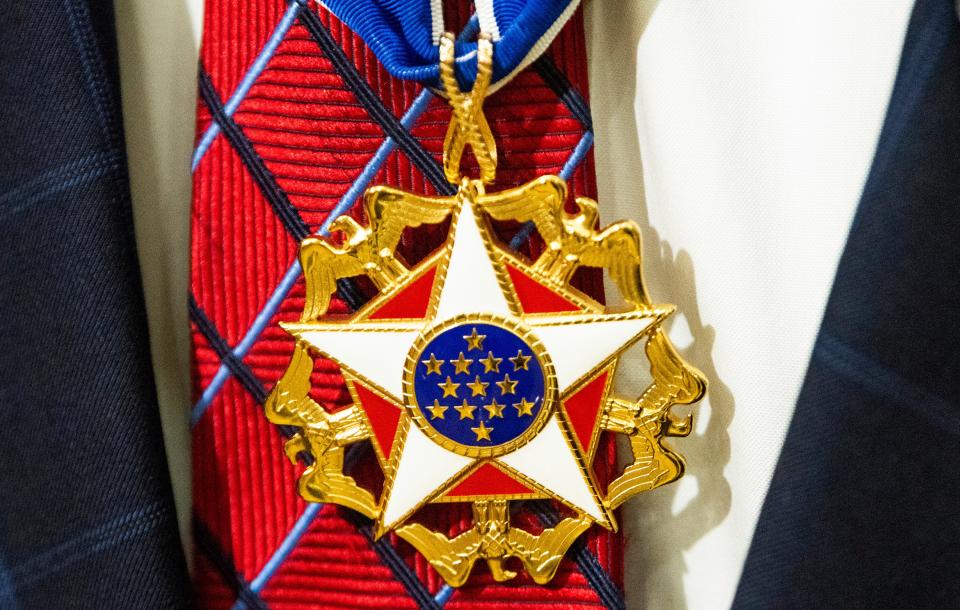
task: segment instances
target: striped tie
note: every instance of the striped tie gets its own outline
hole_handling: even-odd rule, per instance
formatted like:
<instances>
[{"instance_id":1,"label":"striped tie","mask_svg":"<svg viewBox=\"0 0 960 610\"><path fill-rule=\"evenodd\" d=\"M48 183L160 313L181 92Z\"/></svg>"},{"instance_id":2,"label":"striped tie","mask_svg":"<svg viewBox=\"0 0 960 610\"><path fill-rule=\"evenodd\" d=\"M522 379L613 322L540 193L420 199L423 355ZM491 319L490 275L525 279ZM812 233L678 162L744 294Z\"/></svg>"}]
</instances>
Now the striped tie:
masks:
<instances>
[{"instance_id":1,"label":"striped tie","mask_svg":"<svg viewBox=\"0 0 960 610\"><path fill-rule=\"evenodd\" d=\"M358 607L411 608L506 607L521 603L530 608L623 608L621 536L596 528L572 547L550 586L535 586L526 575L501 585L480 567L464 588L452 590L414 549L392 534L376 540L368 519L341 507L307 503L298 496L296 482L305 465L287 462L282 445L292 431L267 422L262 404L288 363L295 344L277 323L296 320L303 307L304 287L296 257L299 242L310 234L324 234L329 220L352 211L364 189L377 183L424 194L453 194L440 166L442 144L450 116L449 106L419 85L392 78L358 37L313 1L239 0L207 5L200 71L199 137L193 160L192 269L190 307L193 342L193 475L196 602L201 607ZM549 52L486 102L485 109L500 147L497 188L516 186L544 173L558 174L569 180L573 194L596 197L582 19L578 12L557 38ZM346 406L350 399L336 365L317 359L311 397L331 410ZM512 519L531 530L552 526L560 517L550 502L527 502ZM443 510L423 511L438 529L456 531L469 522L469 506L449 505ZM347 313L363 303L362 287L342 281L329 311ZM429 230L400 245L407 260L419 260L441 237ZM469 2L445 2L445 24L468 24ZM371 461L362 448L348 453L346 466L361 481ZM606 438L596 468L601 477L609 476L613 460L613 443ZM577 286L594 296L603 294L600 274L582 273ZM510 244L518 249L537 248L523 229Z\"/></svg>"}]
</instances>

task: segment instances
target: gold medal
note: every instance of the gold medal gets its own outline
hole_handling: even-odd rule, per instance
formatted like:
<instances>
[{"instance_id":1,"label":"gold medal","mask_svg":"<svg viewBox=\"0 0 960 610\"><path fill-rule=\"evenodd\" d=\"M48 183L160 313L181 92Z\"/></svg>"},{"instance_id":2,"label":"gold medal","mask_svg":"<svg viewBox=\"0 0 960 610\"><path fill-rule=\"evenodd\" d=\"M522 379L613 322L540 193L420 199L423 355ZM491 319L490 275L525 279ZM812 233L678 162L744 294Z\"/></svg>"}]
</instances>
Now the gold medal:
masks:
<instances>
[{"instance_id":1,"label":"gold medal","mask_svg":"<svg viewBox=\"0 0 960 610\"><path fill-rule=\"evenodd\" d=\"M477 559L485 559L496 581L516 576L504 563L515 556L537 584L549 582L570 545L594 523L615 530L615 509L632 496L676 480L683 474L684 460L662 441L669 436L687 436L693 417L676 418L670 407L697 401L706 390L703 375L683 361L660 326L675 307L651 303L642 281L640 229L628 220L597 230L597 202L577 197L575 213L566 212L567 186L563 179L547 174L517 188L487 193L496 175L496 145L481 107L490 79L492 44L482 37L478 46L478 76L471 92L461 93L453 72L453 38L447 34L441 41L441 81L454 112L444 144L444 171L460 189L453 197L425 197L382 186L369 189L364 196L367 227L343 216L331 225L346 236L340 248L321 238L304 239L299 255L306 282L306 298L300 322L282 325L297 341L292 361L265 403L269 421L300 428L285 448L291 459L306 451L313 459L299 480L299 491L307 501L340 504L375 520L378 537L392 530L416 547L451 586L463 585ZM328 358L340 365L353 405L331 414L309 397L315 356ZM613 395L611 387L619 358L627 349L643 342L653 381L634 401ZM536 535L510 524L509 502L549 498L566 506L574 514ZM469 502L473 507L474 525L452 538L409 520L428 503ZM600 433L605 430L629 436L633 460L604 490L592 469ZM326 310L341 278L366 276L380 292L346 320L329 317ZM450 221L445 243L422 260L411 265L395 252L403 230ZM378 496L343 472L346 447L370 440L385 480ZM628 306L614 311L569 285L574 272L583 266L605 269ZM536 260L529 260L498 240L494 226L503 222L533 223L546 245ZM460 161L468 144L481 167L479 181L460 177Z\"/></svg>"}]
</instances>

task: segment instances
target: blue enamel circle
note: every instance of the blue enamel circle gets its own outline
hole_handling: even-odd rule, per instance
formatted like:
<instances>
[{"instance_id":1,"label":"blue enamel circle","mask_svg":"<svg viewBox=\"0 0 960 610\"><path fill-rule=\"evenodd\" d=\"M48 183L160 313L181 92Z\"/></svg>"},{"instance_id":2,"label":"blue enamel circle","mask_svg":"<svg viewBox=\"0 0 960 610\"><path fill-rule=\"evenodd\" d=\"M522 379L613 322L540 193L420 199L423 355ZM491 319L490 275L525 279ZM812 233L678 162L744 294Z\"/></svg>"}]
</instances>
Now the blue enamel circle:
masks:
<instances>
[{"instance_id":1,"label":"blue enamel circle","mask_svg":"<svg viewBox=\"0 0 960 610\"><path fill-rule=\"evenodd\" d=\"M544 406L547 390L544 370L533 349L521 336L506 328L485 322L466 322L442 330L427 343L420 353L413 380L413 390L420 419L430 425L442 438L470 448L494 447L518 440L534 426Z\"/></svg>"}]
</instances>

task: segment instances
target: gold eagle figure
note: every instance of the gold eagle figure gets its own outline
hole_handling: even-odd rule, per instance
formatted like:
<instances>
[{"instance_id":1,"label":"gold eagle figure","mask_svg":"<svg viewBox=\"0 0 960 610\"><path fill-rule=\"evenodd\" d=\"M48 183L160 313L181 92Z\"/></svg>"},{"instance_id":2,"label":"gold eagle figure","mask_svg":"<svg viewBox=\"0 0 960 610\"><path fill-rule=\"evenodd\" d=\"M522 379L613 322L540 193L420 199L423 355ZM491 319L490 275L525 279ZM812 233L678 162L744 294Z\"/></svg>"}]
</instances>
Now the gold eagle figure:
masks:
<instances>
[{"instance_id":1,"label":"gold eagle figure","mask_svg":"<svg viewBox=\"0 0 960 610\"><path fill-rule=\"evenodd\" d=\"M595 228L599 217L597 202L581 196L575 200L579 212L571 214L564 210L567 193L566 181L556 176L547 175L515 189L499 193L494 197L481 197L477 203L495 220L533 221L545 244L545 249L533 266L534 271L562 286L568 282L581 265L606 268L625 299L638 307L650 306L642 275L640 230L636 224L628 221L615 223L600 231Z\"/></svg>"},{"instance_id":2,"label":"gold eagle figure","mask_svg":"<svg viewBox=\"0 0 960 610\"><path fill-rule=\"evenodd\" d=\"M306 280L306 301L301 321L315 321L326 312L332 295L337 287L336 280L366 274L380 290L397 281L409 268L395 256L395 250L406 228L439 223L448 217L455 205L455 199L419 197L389 187L379 186L368 189L364 197L364 206L369 226L365 227L349 216L340 216L331 223L330 232L341 232L345 236L344 247L339 248L318 237L307 238L302 243L299 257Z\"/></svg>"},{"instance_id":3,"label":"gold eagle figure","mask_svg":"<svg viewBox=\"0 0 960 610\"><path fill-rule=\"evenodd\" d=\"M465 583L477 559L485 559L492 575L498 583L515 578L516 572L504 568L504 562L510 557L518 557L536 583L545 585L553 578L566 551L581 534L589 528L591 521L588 517L566 518L537 536L510 526L507 514L507 502L502 501L478 501L473 504L474 526L452 539L418 524L410 524L398 529L397 533L419 551L451 586L458 587Z\"/></svg>"},{"instance_id":4,"label":"gold eagle figure","mask_svg":"<svg viewBox=\"0 0 960 610\"><path fill-rule=\"evenodd\" d=\"M562 519L555 527L545 529L541 534L535 536L521 529L510 529L509 539L516 555L520 557L526 569L535 582L539 584L547 584L554 576L566 551L576 540L579 536L589 528L592 522L588 517L571 518Z\"/></svg>"},{"instance_id":5,"label":"gold eagle figure","mask_svg":"<svg viewBox=\"0 0 960 610\"><path fill-rule=\"evenodd\" d=\"M369 437L369 433L357 407L353 406L333 414L329 413L308 395L311 387L310 378L313 368L313 361L305 344L297 343L290 365L269 396L264 406L267 419L276 425L291 425L303 428L286 442L285 451L291 462L296 463L298 452L307 451L315 458L300 477L298 485L301 496L309 501L324 503L334 502L353 509L371 518L375 518L377 513L376 502L368 491L359 487L353 478L343 474L344 446Z\"/></svg>"},{"instance_id":6,"label":"gold eagle figure","mask_svg":"<svg viewBox=\"0 0 960 610\"><path fill-rule=\"evenodd\" d=\"M338 248L318 237L308 237L302 242L299 254L299 258L305 279L305 304L300 321L314 321L326 313L339 279L361 275L366 272L364 264L347 249ZM339 217L338 221L346 217ZM334 222L331 226L338 224Z\"/></svg>"},{"instance_id":7,"label":"gold eagle figure","mask_svg":"<svg viewBox=\"0 0 960 610\"><path fill-rule=\"evenodd\" d=\"M397 534L412 545L427 558L430 563L447 583L454 587L462 586L466 581L475 562L479 557L478 551L481 544L481 536L473 527L452 539L431 530L420 524L415 523L403 526L397 530Z\"/></svg>"},{"instance_id":8,"label":"gold eagle figure","mask_svg":"<svg viewBox=\"0 0 960 610\"><path fill-rule=\"evenodd\" d=\"M636 402L612 398L608 400L603 424L604 428L629 435L634 460L620 476L609 484L605 501L608 507L615 508L634 495L669 483L682 476L685 466L683 458L661 443L663 436L682 437L689 435L693 427L692 414L681 419L671 412L671 407L677 404L690 404L700 399L706 391L706 382L702 373L685 362L660 327L647 342L646 351L653 381Z\"/></svg>"}]
</instances>

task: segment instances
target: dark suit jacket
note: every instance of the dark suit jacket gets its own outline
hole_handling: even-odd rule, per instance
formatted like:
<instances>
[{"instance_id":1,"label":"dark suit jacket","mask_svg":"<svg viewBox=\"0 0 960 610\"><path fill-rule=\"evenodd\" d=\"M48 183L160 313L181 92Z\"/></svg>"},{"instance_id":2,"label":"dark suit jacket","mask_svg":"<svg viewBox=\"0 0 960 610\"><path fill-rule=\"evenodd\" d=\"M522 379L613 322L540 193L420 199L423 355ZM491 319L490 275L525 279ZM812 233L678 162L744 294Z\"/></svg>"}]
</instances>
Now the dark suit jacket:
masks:
<instances>
[{"instance_id":1,"label":"dark suit jacket","mask_svg":"<svg viewBox=\"0 0 960 610\"><path fill-rule=\"evenodd\" d=\"M0 253L0 551L0 608L166 608L186 605L188 590L162 441L133 233L120 106L112 3L81 0L8 1L0 11L0 225L4 237Z\"/></svg>"}]
</instances>

